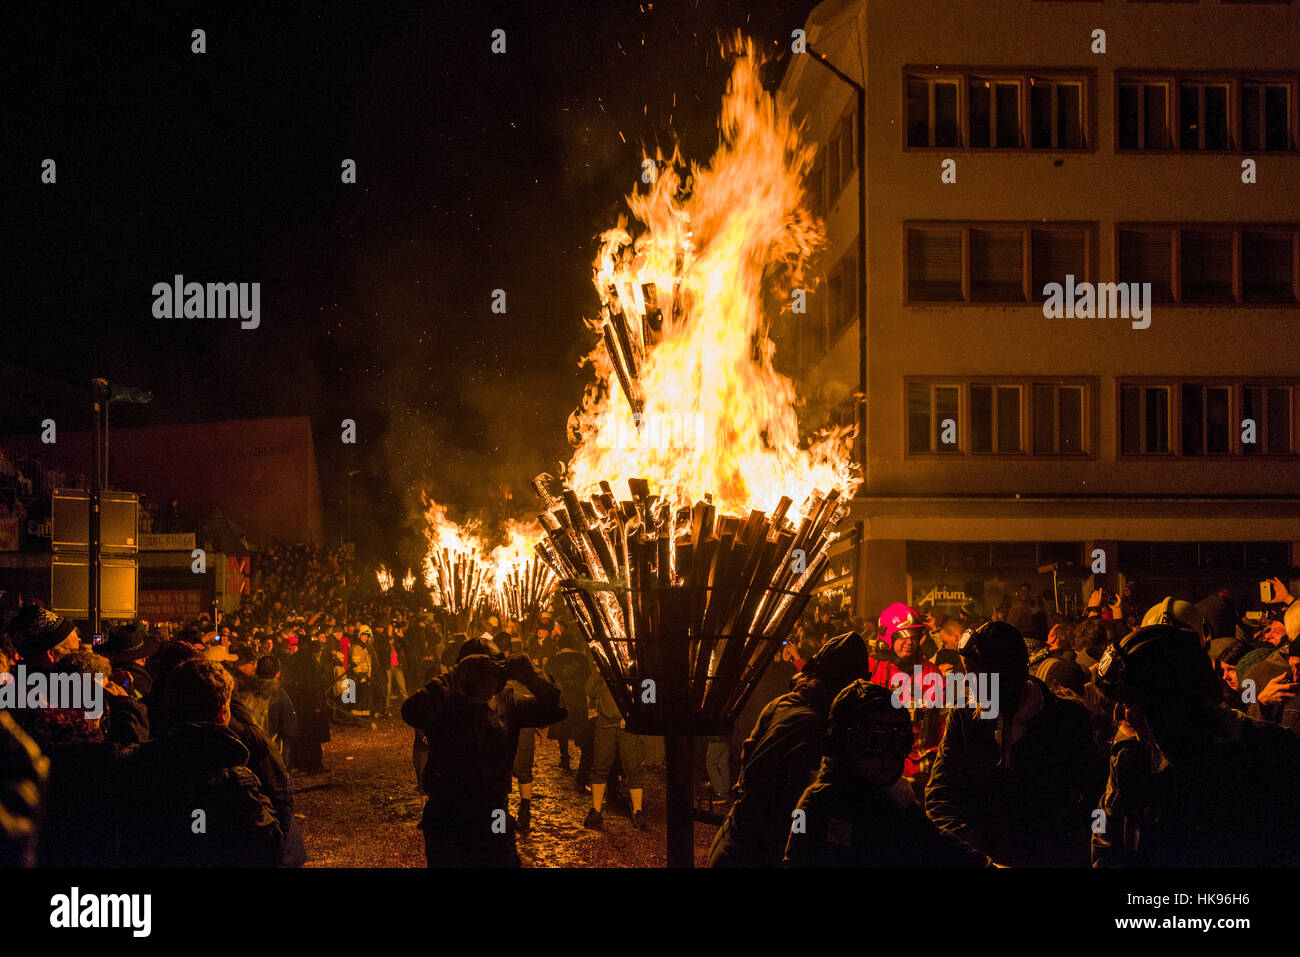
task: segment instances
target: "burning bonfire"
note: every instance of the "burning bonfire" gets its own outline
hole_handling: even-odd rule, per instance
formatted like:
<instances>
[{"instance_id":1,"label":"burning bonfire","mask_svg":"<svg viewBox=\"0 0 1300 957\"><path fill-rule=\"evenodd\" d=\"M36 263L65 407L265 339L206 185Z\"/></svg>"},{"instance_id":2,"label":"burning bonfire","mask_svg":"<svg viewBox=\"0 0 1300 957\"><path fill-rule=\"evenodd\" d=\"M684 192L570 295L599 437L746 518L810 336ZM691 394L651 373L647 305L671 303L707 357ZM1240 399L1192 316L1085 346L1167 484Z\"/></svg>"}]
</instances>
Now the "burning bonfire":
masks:
<instances>
[{"instance_id":1,"label":"burning bonfire","mask_svg":"<svg viewBox=\"0 0 1300 957\"><path fill-rule=\"evenodd\" d=\"M720 144L711 161L683 180L672 157L648 191L627 197L637 231L624 220L602 236L593 276L603 309L592 326L601 342L587 359L597 377L568 423L576 451L559 483L544 474L533 483L546 509L538 516L547 535L536 550L561 580L562 592L630 726L640 731L725 729L801 614L828 563L828 550L858 479L849 454L849 429L826 433L810 446L801 445L793 383L775 370L764 307L764 281L775 278L788 291L799 286L822 232L803 204L803 182L814 155L762 85L752 45L737 57L719 120ZM645 678L659 682L658 695L642 693Z\"/></svg>"},{"instance_id":2,"label":"burning bonfire","mask_svg":"<svg viewBox=\"0 0 1300 957\"><path fill-rule=\"evenodd\" d=\"M445 507L422 494L425 511L425 531L428 547L424 560L425 582L431 593L433 605L465 623L472 619L490 592L491 586L490 564L483 558L483 548L476 523L461 526L448 519Z\"/></svg>"},{"instance_id":3,"label":"burning bonfire","mask_svg":"<svg viewBox=\"0 0 1300 957\"><path fill-rule=\"evenodd\" d=\"M507 542L491 551L490 560L492 565L494 586L494 605L503 616L520 622L532 619L547 605L555 588L557 580L550 567L537 556L535 548L545 534L538 523L523 523L507 520L504 530Z\"/></svg>"}]
</instances>

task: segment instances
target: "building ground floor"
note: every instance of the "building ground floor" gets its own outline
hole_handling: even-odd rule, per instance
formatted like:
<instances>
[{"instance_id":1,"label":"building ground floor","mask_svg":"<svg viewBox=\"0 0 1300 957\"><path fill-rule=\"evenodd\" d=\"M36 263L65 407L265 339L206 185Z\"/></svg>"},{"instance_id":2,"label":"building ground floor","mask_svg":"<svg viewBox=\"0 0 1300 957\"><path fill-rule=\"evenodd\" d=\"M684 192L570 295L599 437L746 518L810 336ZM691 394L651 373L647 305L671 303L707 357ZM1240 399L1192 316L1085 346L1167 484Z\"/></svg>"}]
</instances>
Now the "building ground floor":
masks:
<instances>
[{"instance_id":1,"label":"building ground floor","mask_svg":"<svg viewBox=\"0 0 1300 957\"><path fill-rule=\"evenodd\" d=\"M1259 581L1276 577L1287 583L1293 594L1300 594L1300 497L1154 497L880 496L854 499L821 590L845 596L855 614L871 619L893 601L932 605L939 613L954 614L965 605L986 614L1023 586L1067 614L1077 614L1095 586L1119 590L1130 583L1139 606L1153 604L1167 595L1195 600L1226 589L1241 612L1260 608Z\"/></svg>"}]
</instances>

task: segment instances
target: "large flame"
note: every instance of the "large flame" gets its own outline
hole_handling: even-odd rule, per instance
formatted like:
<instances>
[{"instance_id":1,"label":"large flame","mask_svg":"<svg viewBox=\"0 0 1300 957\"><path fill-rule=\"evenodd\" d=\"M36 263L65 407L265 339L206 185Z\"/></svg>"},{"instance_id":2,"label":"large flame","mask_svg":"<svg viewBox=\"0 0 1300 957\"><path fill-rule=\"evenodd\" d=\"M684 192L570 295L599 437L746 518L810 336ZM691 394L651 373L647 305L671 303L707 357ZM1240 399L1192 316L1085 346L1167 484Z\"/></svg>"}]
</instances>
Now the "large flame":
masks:
<instances>
[{"instance_id":1,"label":"large flame","mask_svg":"<svg viewBox=\"0 0 1300 957\"><path fill-rule=\"evenodd\" d=\"M692 166L691 177L683 183L675 167L677 156L663 164L649 192L630 194L628 204L640 228L635 238L624 220L603 234L593 278L606 313L624 314L641 367L636 399L644 408L638 417L602 345L588 357L599 380L570 424L578 448L565 473L566 484L582 495L596 493L602 480L616 482L615 493L626 496L626 478L647 478L652 491L689 503L710 495L720 510L743 515L753 508L771 511L784 494L799 503L816 489L850 495L860 482L850 458L848 429L827 433L809 447L801 447L793 382L774 370L763 302L765 275L779 275L789 289L800 285L809 257L822 240L821 228L804 206L804 180L814 153L762 86L756 54L751 43L738 56L722 106L719 147L707 167ZM662 332L647 324L647 291L654 296L662 316Z\"/></svg>"},{"instance_id":2,"label":"large flame","mask_svg":"<svg viewBox=\"0 0 1300 957\"><path fill-rule=\"evenodd\" d=\"M536 546L545 537L541 524L535 521L526 523L507 518L501 530L506 543L493 549L490 555L492 570L495 606L503 614L513 619L522 620L539 611L554 589L557 580L553 572L537 555Z\"/></svg>"},{"instance_id":3,"label":"large flame","mask_svg":"<svg viewBox=\"0 0 1300 957\"><path fill-rule=\"evenodd\" d=\"M447 508L422 493L420 498L426 507L424 531L428 546L423 565L426 584L430 590L433 604L455 614L468 611L472 614L486 595L489 569L483 558L484 549L476 521L461 525L447 518Z\"/></svg>"}]
</instances>

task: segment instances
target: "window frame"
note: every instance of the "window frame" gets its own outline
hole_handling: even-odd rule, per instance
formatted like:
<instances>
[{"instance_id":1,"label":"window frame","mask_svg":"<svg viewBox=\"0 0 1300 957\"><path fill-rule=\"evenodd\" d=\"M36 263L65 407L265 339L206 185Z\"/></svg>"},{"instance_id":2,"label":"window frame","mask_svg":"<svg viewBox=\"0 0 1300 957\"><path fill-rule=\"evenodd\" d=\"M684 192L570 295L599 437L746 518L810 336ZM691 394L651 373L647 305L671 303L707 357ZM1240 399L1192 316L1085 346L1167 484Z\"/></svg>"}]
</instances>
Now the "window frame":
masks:
<instances>
[{"instance_id":1,"label":"window frame","mask_svg":"<svg viewBox=\"0 0 1300 957\"><path fill-rule=\"evenodd\" d=\"M1115 282L1133 282L1122 277L1121 246L1120 235L1122 231L1154 232L1167 231L1172 233L1170 264L1170 300L1158 303L1161 308L1238 309L1273 308L1295 309L1300 303L1300 222L1115 222L1112 228L1112 255L1111 270ZM1182 266L1183 236L1184 232L1230 233L1232 238L1232 299L1186 301L1182 285ZM1244 235L1249 232L1291 233L1291 300L1255 300L1246 298L1246 281L1244 273Z\"/></svg>"},{"instance_id":2,"label":"window frame","mask_svg":"<svg viewBox=\"0 0 1300 957\"><path fill-rule=\"evenodd\" d=\"M1147 154L1162 155L1174 152L1191 155L1219 155L1249 153L1280 155L1300 153L1300 106L1297 102L1297 94L1300 90L1300 73L1292 71L1262 71L1182 70L1172 73L1166 70L1120 69L1115 72L1113 84L1113 149L1116 154ZM1166 127L1169 138L1168 147L1126 147L1121 144L1121 88L1125 83L1160 84L1166 87ZM1227 145L1222 149L1185 148L1181 145L1183 84L1199 87L1221 85L1227 87ZM1263 147L1245 148L1243 132L1244 112L1242 105L1244 86L1253 84L1288 87L1287 105L1288 145L1285 149L1270 150ZM1139 113L1139 137L1145 140L1145 126ZM1203 117L1201 117L1200 142L1204 141ZM1261 101L1261 124L1267 115ZM1139 109L1146 109L1144 97Z\"/></svg>"},{"instance_id":3,"label":"window frame","mask_svg":"<svg viewBox=\"0 0 1300 957\"><path fill-rule=\"evenodd\" d=\"M904 64L901 73L901 139L903 152L1018 153L1055 154L1063 155L1092 153L1098 150L1096 112L1097 69L1073 66L940 65ZM1015 82L1019 85L1019 147L970 146L970 83L983 80L991 84ZM1080 108L1079 125L1084 145L1077 147L1033 147L1029 95L1035 81L1057 84L1078 84L1080 88ZM928 141L932 144L935 137L934 96L933 87L936 82L955 82L957 86L957 144L951 146L909 145L908 83L913 80L927 82L930 86L928 127ZM1052 139L1056 140L1056 124L1053 122ZM1055 93L1053 99L1053 117L1057 109Z\"/></svg>"},{"instance_id":4,"label":"window frame","mask_svg":"<svg viewBox=\"0 0 1300 957\"><path fill-rule=\"evenodd\" d=\"M904 460L963 458L967 460L1025 460L1092 461L1097 459L1099 431L1099 378L1087 376L994 376L904 375L902 382L902 456ZM1079 452L1050 452L1038 453L1033 451L1033 389L1042 385L1081 388L1082 394L1080 436L1083 447ZM912 452L910 445L908 393L913 384L929 386L931 392L931 451ZM1020 450L1012 452L997 451L997 389L1016 387L1020 394L1019 428L1020 432ZM938 437L934 388L955 386L958 390L958 440L956 449L949 451L934 450ZM971 387L990 387L994 393L992 451L973 451ZM1059 433L1056 428L1059 417L1059 395L1054 401L1054 445L1059 446Z\"/></svg>"},{"instance_id":5,"label":"window frame","mask_svg":"<svg viewBox=\"0 0 1300 957\"><path fill-rule=\"evenodd\" d=\"M1181 376L1173 377L1121 377L1116 378L1114 386L1115 432L1114 450L1117 461L1163 458L1172 458L1191 463L1211 461L1217 462L1263 460L1282 461L1300 459L1300 436L1296 417L1300 400L1300 378L1268 377ZM1199 386L1203 388L1227 388L1229 392L1229 429L1230 451L1226 453L1183 454L1182 449L1183 406L1181 389L1185 386ZM1244 391L1248 388L1281 388L1289 390L1290 430L1291 452L1244 452L1241 440L1241 419L1244 413ZM1165 452L1124 452L1123 447L1122 390L1127 387L1146 388L1164 388L1169 395L1168 418L1169 450ZM1265 433L1266 419L1257 423L1257 436ZM1202 447L1205 445L1205 423L1202 419ZM1145 432L1145 414L1141 426Z\"/></svg>"},{"instance_id":6,"label":"window frame","mask_svg":"<svg viewBox=\"0 0 1300 957\"><path fill-rule=\"evenodd\" d=\"M1042 309L1042 301L1033 285L1033 231L1084 231L1084 277L1075 276L1076 282L1093 281L1096 274L1098 225L1097 221L992 221L970 220L904 220L902 224L902 305L912 307L996 307L1019 306ZM914 230L959 231L961 235L961 298L948 300L912 299L910 295L909 231ZM1022 238L1022 262L1021 285L1026 295L1025 299L975 299L972 294L973 284L971 256L971 230L992 231L1020 231Z\"/></svg>"}]
</instances>

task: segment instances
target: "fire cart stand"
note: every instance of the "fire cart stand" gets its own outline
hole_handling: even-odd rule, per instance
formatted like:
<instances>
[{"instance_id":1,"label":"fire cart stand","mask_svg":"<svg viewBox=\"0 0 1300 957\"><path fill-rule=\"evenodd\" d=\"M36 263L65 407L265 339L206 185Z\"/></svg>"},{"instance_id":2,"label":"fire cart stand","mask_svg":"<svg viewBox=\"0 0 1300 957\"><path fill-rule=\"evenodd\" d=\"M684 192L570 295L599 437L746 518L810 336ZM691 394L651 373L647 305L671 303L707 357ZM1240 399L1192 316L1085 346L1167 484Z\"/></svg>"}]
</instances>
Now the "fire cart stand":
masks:
<instances>
[{"instance_id":1,"label":"fire cart stand","mask_svg":"<svg viewBox=\"0 0 1300 957\"><path fill-rule=\"evenodd\" d=\"M595 661L631 731L665 736L667 768L667 866L692 867L694 856L693 737L729 733L737 715L806 606L827 565L826 551L842 511L838 492L812 496L797 527L785 518L792 501L784 497L770 516L756 509L746 518L716 515L712 503L676 506L649 495L646 481L631 480L632 501L616 501L607 485L587 502L566 488L559 498L550 493L543 475L534 484L549 509L539 515L548 534L537 550L556 572L564 600L583 631Z\"/></svg>"}]
</instances>

